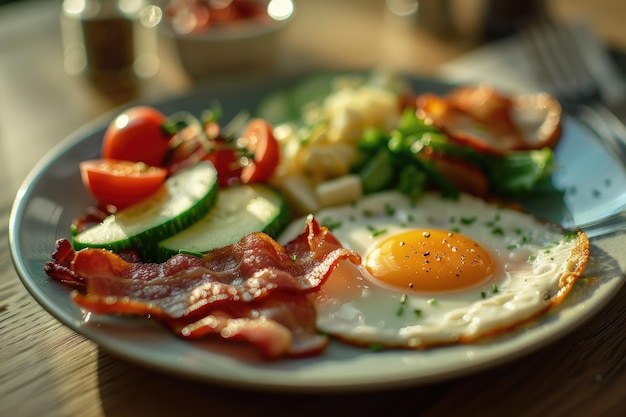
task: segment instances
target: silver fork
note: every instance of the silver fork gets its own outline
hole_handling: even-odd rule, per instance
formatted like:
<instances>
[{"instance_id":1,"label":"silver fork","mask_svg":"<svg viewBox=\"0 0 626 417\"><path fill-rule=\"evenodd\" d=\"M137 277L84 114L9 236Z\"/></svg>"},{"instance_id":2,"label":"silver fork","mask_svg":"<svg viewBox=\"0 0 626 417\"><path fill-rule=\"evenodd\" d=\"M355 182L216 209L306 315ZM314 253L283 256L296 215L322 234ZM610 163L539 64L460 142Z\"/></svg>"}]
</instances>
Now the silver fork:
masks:
<instances>
[{"instance_id":1,"label":"silver fork","mask_svg":"<svg viewBox=\"0 0 626 417\"><path fill-rule=\"evenodd\" d=\"M543 19L522 29L520 33L523 44L529 57L533 62L537 80L543 88L554 95L562 103L565 110L572 113L589 128L593 130L606 146L621 160L626 164L626 126L609 108L599 84L594 77L572 27L556 23L548 19Z\"/></svg>"},{"instance_id":2,"label":"silver fork","mask_svg":"<svg viewBox=\"0 0 626 417\"><path fill-rule=\"evenodd\" d=\"M610 110L600 87L591 70L572 27L557 24L547 19L543 19L521 29L520 34L529 59L531 59L536 73L537 80L543 88L554 95L562 104L565 111L570 112L594 132L604 145L626 164L626 128L623 122ZM595 224L580 225L590 237L599 236L619 231L626 230L626 211L608 218L600 219Z\"/></svg>"}]
</instances>

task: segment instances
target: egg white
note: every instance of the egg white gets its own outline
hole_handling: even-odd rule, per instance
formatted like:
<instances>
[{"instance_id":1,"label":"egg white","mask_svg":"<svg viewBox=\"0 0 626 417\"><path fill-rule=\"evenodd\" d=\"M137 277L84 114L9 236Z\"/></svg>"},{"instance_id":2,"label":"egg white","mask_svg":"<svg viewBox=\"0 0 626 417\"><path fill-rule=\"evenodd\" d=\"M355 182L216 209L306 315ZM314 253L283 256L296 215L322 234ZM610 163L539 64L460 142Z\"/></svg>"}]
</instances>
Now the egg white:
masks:
<instances>
[{"instance_id":1,"label":"egg white","mask_svg":"<svg viewBox=\"0 0 626 417\"><path fill-rule=\"evenodd\" d=\"M318 314L317 323L319 330L342 340L364 346L416 348L469 341L510 329L544 312L563 298L583 271L588 258L588 240L582 232L566 233L557 226L540 221L525 213L492 205L470 195L461 195L459 199L445 199L436 193L424 195L416 204L397 191L387 191L365 197L353 204L324 209L314 214L318 221L329 228L344 246L359 253L363 257L383 239L395 233L413 229L440 229L462 234L474 240L490 253L495 263L495 273L476 287L456 291L421 293L385 285L370 275L364 267L344 262L334 271L319 291L312 294ZM278 240L283 244L303 231L304 222L299 220L292 223Z\"/></svg>"}]
</instances>

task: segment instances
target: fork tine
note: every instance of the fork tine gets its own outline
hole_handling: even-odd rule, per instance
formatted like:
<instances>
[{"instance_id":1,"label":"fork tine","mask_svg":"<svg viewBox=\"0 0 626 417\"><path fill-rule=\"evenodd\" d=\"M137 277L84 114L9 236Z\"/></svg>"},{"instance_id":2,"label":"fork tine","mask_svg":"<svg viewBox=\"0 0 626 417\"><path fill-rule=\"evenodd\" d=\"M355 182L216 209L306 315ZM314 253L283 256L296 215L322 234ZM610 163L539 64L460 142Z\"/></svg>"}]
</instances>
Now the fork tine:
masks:
<instances>
[{"instance_id":1,"label":"fork tine","mask_svg":"<svg viewBox=\"0 0 626 417\"><path fill-rule=\"evenodd\" d=\"M595 132L604 145L623 161L626 161L626 127L604 103L600 87L591 71L572 28L561 26L547 20L542 20L520 30L522 43L529 57L534 61L532 66L536 72L535 76L543 88L553 94L558 99L582 121Z\"/></svg>"},{"instance_id":2,"label":"fork tine","mask_svg":"<svg viewBox=\"0 0 626 417\"><path fill-rule=\"evenodd\" d=\"M532 68L534 69L535 75L541 86L556 96L561 96L564 91L568 91L563 82L564 79L561 75L561 70L552 62L559 62L551 57L553 50L551 43L545 41L550 37L550 33L545 26L536 23L525 28L520 32L523 40L523 45L526 49L529 57L533 58L534 62Z\"/></svg>"},{"instance_id":3,"label":"fork tine","mask_svg":"<svg viewBox=\"0 0 626 417\"><path fill-rule=\"evenodd\" d=\"M576 90L579 94L579 99L600 99L600 88L590 70L584 54L579 43L576 38L573 27L569 26L553 26L555 39L556 38L560 41L554 44L560 45L564 59L562 64L568 66L566 73L568 73L571 81Z\"/></svg>"},{"instance_id":4,"label":"fork tine","mask_svg":"<svg viewBox=\"0 0 626 417\"><path fill-rule=\"evenodd\" d=\"M571 27L559 25L546 19L544 19L522 30L522 38L529 55L537 59L533 67L537 72L536 76L544 88L548 90L559 98L574 101L590 99L599 99L599 86L594 81L583 54L579 47Z\"/></svg>"}]
</instances>

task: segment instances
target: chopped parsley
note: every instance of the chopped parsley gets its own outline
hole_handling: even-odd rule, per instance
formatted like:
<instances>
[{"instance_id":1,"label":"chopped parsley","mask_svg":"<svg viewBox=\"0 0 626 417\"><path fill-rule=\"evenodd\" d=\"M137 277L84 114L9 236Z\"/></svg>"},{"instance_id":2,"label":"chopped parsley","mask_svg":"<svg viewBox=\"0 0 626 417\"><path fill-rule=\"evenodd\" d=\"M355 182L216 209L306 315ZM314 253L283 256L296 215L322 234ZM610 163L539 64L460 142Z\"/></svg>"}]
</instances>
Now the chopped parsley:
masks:
<instances>
[{"instance_id":1,"label":"chopped parsley","mask_svg":"<svg viewBox=\"0 0 626 417\"><path fill-rule=\"evenodd\" d=\"M472 217L461 217L460 221L463 225L467 225L468 226L473 224L477 219L476 215Z\"/></svg>"},{"instance_id":2,"label":"chopped parsley","mask_svg":"<svg viewBox=\"0 0 626 417\"><path fill-rule=\"evenodd\" d=\"M325 218L321 220L321 224L326 227L331 231L335 230L341 227L342 226L342 222L338 220L335 220L331 218Z\"/></svg>"},{"instance_id":3,"label":"chopped parsley","mask_svg":"<svg viewBox=\"0 0 626 417\"><path fill-rule=\"evenodd\" d=\"M569 241L575 239L577 236L577 232L575 231L570 231L566 233L565 232L564 237L565 241Z\"/></svg>"},{"instance_id":4,"label":"chopped parsley","mask_svg":"<svg viewBox=\"0 0 626 417\"><path fill-rule=\"evenodd\" d=\"M388 216L393 216L395 213L395 209L390 203L386 203L384 207L385 211Z\"/></svg>"},{"instance_id":5,"label":"chopped parsley","mask_svg":"<svg viewBox=\"0 0 626 417\"><path fill-rule=\"evenodd\" d=\"M494 227L491 232L494 235L503 236L504 234L504 230L500 227Z\"/></svg>"},{"instance_id":6,"label":"chopped parsley","mask_svg":"<svg viewBox=\"0 0 626 417\"><path fill-rule=\"evenodd\" d=\"M384 350L384 346L382 344L378 343L374 343L369 346L369 350L373 352L379 352Z\"/></svg>"},{"instance_id":7,"label":"chopped parsley","mask_svg":"<svg viewBox=\"0 0 626 417\"><path fill-rule=\"evenodd\" d=\"M373 226L369 225L367 227L370 232L371 232L372 236L372 237L376 237L387 232L387 229L381 228L383 229L377 229Z\"/></svg>"}]
</instances>

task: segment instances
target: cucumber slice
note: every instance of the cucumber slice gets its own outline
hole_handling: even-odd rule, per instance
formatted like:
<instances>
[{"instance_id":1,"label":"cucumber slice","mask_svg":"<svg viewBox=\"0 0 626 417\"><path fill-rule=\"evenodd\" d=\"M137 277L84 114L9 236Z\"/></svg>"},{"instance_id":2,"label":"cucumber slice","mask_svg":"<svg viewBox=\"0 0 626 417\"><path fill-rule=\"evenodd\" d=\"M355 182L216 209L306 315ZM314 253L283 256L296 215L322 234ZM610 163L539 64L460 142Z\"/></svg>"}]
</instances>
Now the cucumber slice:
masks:
<instances>
[{"instance_id":1,"label":"cucumber slice","mask_svg":"<svg viewBox=\"0 0 626 417\"><path fill-rule=\"evenodd\" d=\"M167 179L164 186L152 196L104 219L100 224L72 237L72 246L77 250L88 247L108 249L118 251L131 248L139 251L143 261L154 261L158 242L177 233L193 224L212 209L216 201L218 190L216 169L211 162L201 162L177 173Z\"/></svg>"},{"instance_id":2,"label":"cucumber slice","mask_svg":"<svg viewBox=\"0 0 626 417\"><path fill-rule=\"evenodd\" d=\"M160 242L158 251L160 259L164 260L178 253L189 253L199 255L213 249L235 243L247 234L254 232L263 232L275 238L286 226L290 221L290 213L284 197L277 191L270 186L259 184L249 184L220 189L216 205L209 213L192 226L173 236Z\"/></svg>"}]
</instances>

